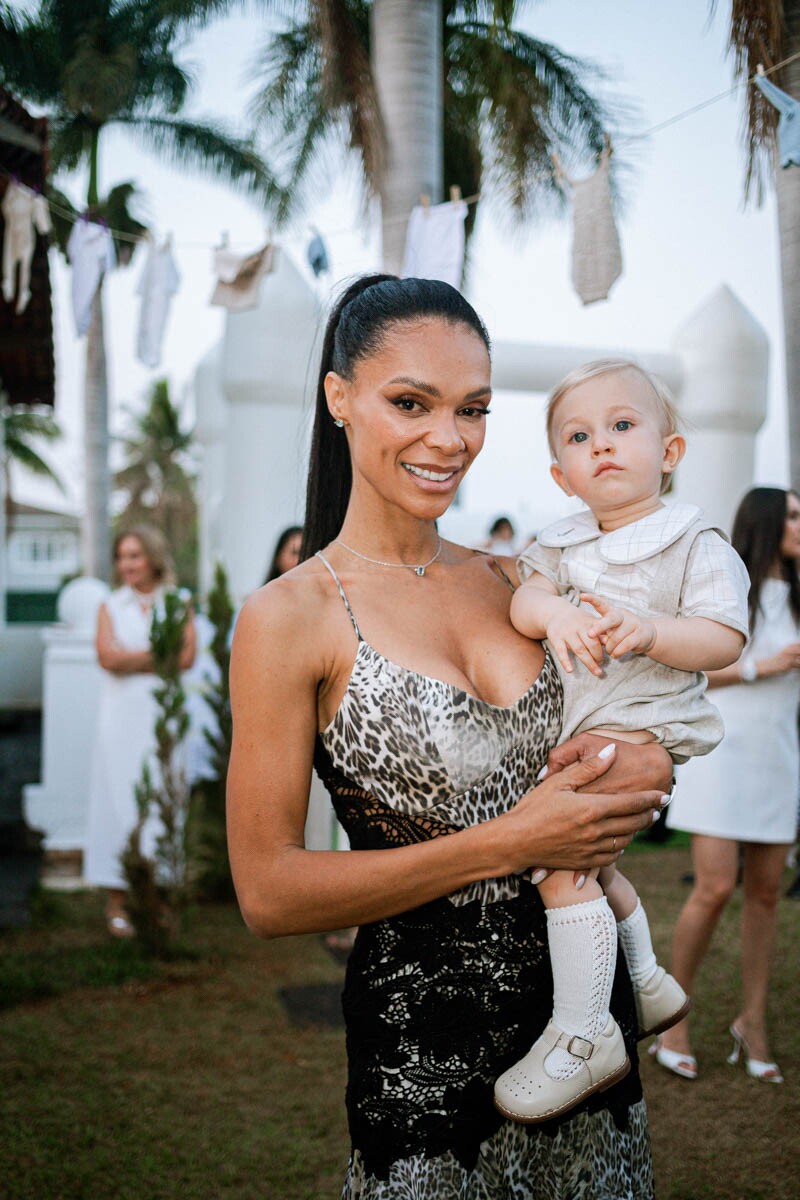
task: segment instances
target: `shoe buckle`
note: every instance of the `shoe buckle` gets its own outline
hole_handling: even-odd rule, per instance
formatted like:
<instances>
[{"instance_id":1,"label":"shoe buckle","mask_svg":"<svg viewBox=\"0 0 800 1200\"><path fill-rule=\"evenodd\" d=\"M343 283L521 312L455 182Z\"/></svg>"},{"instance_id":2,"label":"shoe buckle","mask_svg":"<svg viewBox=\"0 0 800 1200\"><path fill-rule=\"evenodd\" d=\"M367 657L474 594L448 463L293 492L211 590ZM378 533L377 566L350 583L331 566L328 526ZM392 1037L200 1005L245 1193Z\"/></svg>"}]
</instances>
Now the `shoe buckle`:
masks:
<instances>
[{"instance_id":1,"label":"shoe buckle","mask_svg":"<svg viewBox=\"0 0 800 1200\"><path fill-rule=\"evenodd\" d=\"M589 1040L574 1034L569 1040L566 1046L567 1052L574 1056L587 1061L592 1055L594 1048L594 1044Z\"/></svg>"}]
</instances>

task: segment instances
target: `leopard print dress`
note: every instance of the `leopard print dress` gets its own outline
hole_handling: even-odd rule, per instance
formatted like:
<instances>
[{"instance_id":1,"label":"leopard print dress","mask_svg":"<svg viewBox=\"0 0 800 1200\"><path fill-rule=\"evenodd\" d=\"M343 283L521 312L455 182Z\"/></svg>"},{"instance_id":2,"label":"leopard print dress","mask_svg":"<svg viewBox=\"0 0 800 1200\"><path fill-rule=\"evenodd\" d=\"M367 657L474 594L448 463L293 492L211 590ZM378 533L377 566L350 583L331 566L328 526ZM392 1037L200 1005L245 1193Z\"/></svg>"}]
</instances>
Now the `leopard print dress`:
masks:
<instances>
[{"instance_id":1,"label":"leopard print dress","mask_svg":"<svg viewBox=\"0 0 800 1200\"><path fill-rule=\"evenodd\" d=\"M530 1127L508 1122L493 1108L493 1080L528 1050L551 1016L552 988L544 909L536 889L522 876L485 880L394 917L361 926L348 964L343 998L348 1056L347 1105L352 1151L341 1200L651 1200L653 1193L647 1120L637 1071L635 1006L623 955L619 955L611 1008L624 1034L633 1069L623 1081L558 1120ZM509 708L492 705L453 685L417 673L388 660L364 640L337 575L323 555L353 624L358 644L353 670L338 711L317 740L315 762L354 850L384 848L417 843L471 826L507 811L532 786L560 732L562 689L550 658L530 688Z\"/></svg>"}]
</instances>

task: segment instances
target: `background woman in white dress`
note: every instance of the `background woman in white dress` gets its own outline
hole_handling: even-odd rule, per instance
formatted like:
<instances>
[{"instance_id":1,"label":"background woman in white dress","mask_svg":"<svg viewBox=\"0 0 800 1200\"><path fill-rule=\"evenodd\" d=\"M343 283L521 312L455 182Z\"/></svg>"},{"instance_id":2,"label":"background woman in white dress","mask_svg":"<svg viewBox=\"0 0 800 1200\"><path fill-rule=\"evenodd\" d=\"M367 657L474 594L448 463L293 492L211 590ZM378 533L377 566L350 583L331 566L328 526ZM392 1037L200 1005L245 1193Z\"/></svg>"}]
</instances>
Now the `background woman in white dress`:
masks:
<instances>
[{"instance_id":1,"label":"background woman in white dress","mask_svg":"<svg viewBox=\"0 0 800 1200\"><path fill-rule=\"evenodd\" d=\"M766 1029L767 996L781 879L788 851L796 836L799 755L797 717L800 698L800 498L793 492L759 486L746 493L734 520L732 539L750 574L749 603L751 638L738 664L709 674L709 684L725 724L725 739L713 753L679 768L676 794L667 816L670 827L691 831L695 884L676 925L670 970L688 992L709 945L715 926L736 885L741 850L743 894L741 937L742 1006L731 1026L734 1048L728 1062L736 1063L742 1050L749 1075L768 1082L783 1082L779 1068L771 1057ZM695 1079L698 1065L691 1051L687 1019L663 1034L652 1049L661 1065L684 1078Z\"/></svg>"},{"instance_id":2,"label":"background woman in white dress","mask_svg":"<svg viewBox=\"0 0 800 1200\"><path fill-rule=\"evenodd\" d=\"M157 707L152 692L157 681L148 642L153 612L174 579L167 544L159 531L141 526L117 536L114 543L114 582L119 585L99 608L95 648L103 676L93 752L83 876L88 884L109 889L106 919L112 936L129 937L133 931L125 910L126 882L118 859L137 818L134 788L141 775L143 762L155 749L154 726ZM192 665L195 652L194 622L189 618L181 661L183 670Z\"/></svg>"}]
</instances>

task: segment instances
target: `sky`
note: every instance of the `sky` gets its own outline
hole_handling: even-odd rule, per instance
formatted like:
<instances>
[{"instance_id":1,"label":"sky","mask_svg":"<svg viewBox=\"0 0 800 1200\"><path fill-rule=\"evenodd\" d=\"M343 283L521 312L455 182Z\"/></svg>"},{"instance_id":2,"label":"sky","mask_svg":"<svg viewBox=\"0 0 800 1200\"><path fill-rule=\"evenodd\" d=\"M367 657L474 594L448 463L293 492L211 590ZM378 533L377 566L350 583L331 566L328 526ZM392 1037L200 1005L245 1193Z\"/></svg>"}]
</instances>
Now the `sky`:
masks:
<instances>
[{"instance_id":1,"label":"sky","mask_svg":"<svg viewBox=\"0 0 800 1200\"><path fill-rule=\"evenodd\" d=\"M770 412L757 442L755 482L785 485L788 481L777 227L773 196L760 208L743 206L742 95L741 90L658 132L617 145L617 155L626 162L626 203L619 224L625 270L607 301L583 309L569 281L570 221L552 217L515 230L490 198L480 204L465 290L497 340L665 351L682 323L723 283L727 283L767 332L771 343ZM164 166L122 132L110 130L101 149L101 191L130 178L143 190L140 215L160 235L172 231L182 283L167 330L161 368L150 372L133 357L139 306L135 292L142 261L112 274L105 287L112 431L124 430L127 410L140 411L153 380L166 374L190 421L192 414L191 379L198 362L222 335L223 313L207 304L213 285L210 252L224 230L242 251L260 246L270 223L254 205L226 188ZM734 80L725 45L729 6L722 2L712 23L704 0L675 0L656 6L633 0L542 0L523 5L519 26L571 54L591 59L606 71L608 89L637 108L631 131L636 135L730 89ZM563 500L548 476L542 441L542 397L500 393L494 401L485 450L463 486L462 505L481 522L507 510L530 528L558 515ZM332 262L333 275L319 287L324 295L349 276L380 267L378 219L364 221L353 168L333 155L319 178L315 204L275 237L312 280L303 258L311 223L324 235ZM186 45L180 60L194 65L198 81L190 111L222 117L244 131L250 91L245 72L269 34L264 16L247 9L215 23ZM80 433L84 344L75 337L69 298L69 271L52 250L57 376L56 414L67 436L50 458L68 482L68 504L80 511L82 500ZM58 493L18 476L15 491L20 499L63 505ZM59 181L77 203L85 192L85 180L76 176Z\"/></svg>"}]
</instances>

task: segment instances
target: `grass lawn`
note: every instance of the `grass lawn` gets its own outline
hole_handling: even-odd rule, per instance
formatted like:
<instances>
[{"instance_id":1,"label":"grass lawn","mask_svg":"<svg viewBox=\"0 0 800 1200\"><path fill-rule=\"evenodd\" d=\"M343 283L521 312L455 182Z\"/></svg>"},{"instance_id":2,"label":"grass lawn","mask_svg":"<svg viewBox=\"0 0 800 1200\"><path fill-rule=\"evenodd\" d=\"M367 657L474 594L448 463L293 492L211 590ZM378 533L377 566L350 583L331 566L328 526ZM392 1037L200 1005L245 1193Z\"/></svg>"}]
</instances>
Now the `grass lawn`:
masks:
<instances>
[{"instance_id":1,"label":"grass lawn","mask_svg":"<svg viewBox=\"0 0 800 1200\"><path fill-rule=\"evenodd\" d=\"M343 1101L345 1062L342 1030L332 1026L298 1027L289 1020L280 989L340 984L343 972L314 936L262 943L247 933L234 909L213 906L192 912L187 939L192 953L156 967L140 959L131 945L109 941L103 930L101 897L88 893L45 897L31 929L0 935L0 1195L6 1200L321 1200L338 1196L348 1150ZM788 1079L784 1087L760 1084L726 1064L727 1027L736 1007L738 898L724 918L695 993L695 1038L702 1077L693 1085L670 1077L646 1058L642 1068L652 1125L658 1200L794 1200L800 1193L797 1147L800 1124L800 1043L797 965L800 958L800 902L783 902L771 1015L775 1051ZM663 961L674 921L687 890L679 877L689 867L686 848L673 846L626 854L626 869L643 894Z\"/></svg>"}]
</instances>

